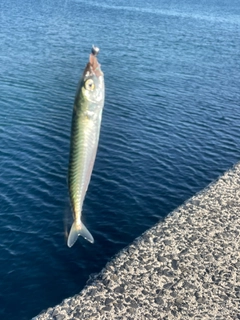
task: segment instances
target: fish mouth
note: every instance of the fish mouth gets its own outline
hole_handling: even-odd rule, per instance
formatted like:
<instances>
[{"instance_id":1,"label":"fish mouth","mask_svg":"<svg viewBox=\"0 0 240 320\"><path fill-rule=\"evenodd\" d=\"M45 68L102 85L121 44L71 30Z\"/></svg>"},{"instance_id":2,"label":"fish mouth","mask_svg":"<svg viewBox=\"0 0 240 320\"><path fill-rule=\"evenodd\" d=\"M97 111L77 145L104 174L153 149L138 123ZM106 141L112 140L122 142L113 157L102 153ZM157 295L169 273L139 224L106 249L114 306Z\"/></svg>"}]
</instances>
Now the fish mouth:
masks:
<instances>
[{"instance_id":1,"label":"fish mouth","mask_svg":"<svg viewBox=\"0 0 240 320\"><path fill-rule=\"evenodd\" d=\"M101 70L101 66L98 61L96 56L97 55L92 52L89 57L89 62L88 62L84 71L84 76L87 77L94 75L98 77L102 76L103 74Z\"/></svg>"}]
</instances>

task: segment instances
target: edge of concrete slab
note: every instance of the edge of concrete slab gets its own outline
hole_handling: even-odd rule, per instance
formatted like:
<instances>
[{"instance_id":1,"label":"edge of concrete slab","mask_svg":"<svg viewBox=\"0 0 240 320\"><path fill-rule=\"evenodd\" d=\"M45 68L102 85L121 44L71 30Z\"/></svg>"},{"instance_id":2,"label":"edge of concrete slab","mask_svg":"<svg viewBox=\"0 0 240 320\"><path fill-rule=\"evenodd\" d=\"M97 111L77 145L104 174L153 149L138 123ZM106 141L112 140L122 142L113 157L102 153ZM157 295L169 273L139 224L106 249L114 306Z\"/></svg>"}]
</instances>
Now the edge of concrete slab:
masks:
<instances>
[{"instance_id":1,"label":"edge of concrete slab","mask_svg":"<svg viewBox=\"0 0 240 320\"><path fill-rule=\"evenodd\" d=\"M79 294L64 300L61 304L49 309L32 319L37 320L54 319L58 320L65 319L172 319L240 319L240 187L240 162L215 181L175 210L163 220L137 238L134 242L117 254L105 267Z\"/></svg>"}]
</instances>

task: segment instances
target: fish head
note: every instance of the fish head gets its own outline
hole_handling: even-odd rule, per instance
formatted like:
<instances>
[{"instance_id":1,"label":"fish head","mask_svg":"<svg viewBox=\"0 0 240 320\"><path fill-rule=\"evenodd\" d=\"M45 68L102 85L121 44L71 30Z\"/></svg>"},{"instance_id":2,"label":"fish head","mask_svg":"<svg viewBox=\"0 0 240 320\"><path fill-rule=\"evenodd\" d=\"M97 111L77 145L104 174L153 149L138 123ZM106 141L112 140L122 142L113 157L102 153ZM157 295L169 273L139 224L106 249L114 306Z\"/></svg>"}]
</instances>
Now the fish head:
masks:
<instances>
[{"instance_id":1,"label":"fish head","mask_svg":"<svg viewBox=\"0 0 240 320\"><path fill-rule=\"evenodd\" d=\"M97 102L95 103L102 102L104 99L104 76L99 64L97 58L94 54L90 54L89 60L83 73L82 84L82 93L85 99L91 102Z\"/></svg>"}]
</instances>

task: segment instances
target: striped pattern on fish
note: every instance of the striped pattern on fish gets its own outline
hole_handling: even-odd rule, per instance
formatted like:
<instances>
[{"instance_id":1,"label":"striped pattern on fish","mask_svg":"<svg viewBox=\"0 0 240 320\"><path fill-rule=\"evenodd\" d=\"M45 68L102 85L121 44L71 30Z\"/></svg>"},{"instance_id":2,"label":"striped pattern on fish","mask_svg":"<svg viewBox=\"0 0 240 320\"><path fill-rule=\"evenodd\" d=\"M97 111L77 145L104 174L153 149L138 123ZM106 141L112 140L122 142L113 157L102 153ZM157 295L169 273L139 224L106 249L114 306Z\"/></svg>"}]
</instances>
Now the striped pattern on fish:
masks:
<instances>
[{"instance_id":1,"label":"striped pattern on fish","mask_svg":"<svg viewBox=\"0 0 240 320\"><path fill-rule=\"evenodd\" d=\"M87 241L94 242L93 237L81 221L82 209L84 199L90 180L97 151L101 124L102 112L104 101L105 90L104 85L104 77L96 57L96 48L93 47L93 51L90 55L89 61L84 71L78 87L75 99L72 118L71 139L68 176L68 186L74 221L68 238L68 246L71 247L76 241L79 235L83 236Z\"/></svg>"}]
</instances>

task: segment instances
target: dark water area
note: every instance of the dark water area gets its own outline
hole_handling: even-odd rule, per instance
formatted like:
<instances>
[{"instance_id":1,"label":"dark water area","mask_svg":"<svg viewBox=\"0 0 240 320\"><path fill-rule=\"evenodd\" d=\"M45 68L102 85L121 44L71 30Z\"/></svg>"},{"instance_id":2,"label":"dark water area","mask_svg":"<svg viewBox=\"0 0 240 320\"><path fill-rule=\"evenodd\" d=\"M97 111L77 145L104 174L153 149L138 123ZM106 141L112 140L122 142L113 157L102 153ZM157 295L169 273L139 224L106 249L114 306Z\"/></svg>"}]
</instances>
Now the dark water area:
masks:
<instances>
[{"instance_id":1,"label":"dark water area","mask_svg":"<svg viewBox=\"0 0 240 320\"><path fill-rule=\"evenodd\" d=\"M240 160L240 143L239 139L240 121L240 44L240 1L234 1L157 1L125 1L115 0L84 1L70 0L60 1L0 0L0 143L0 319L29 319L45 309L80 291L85 285L91 274L99 272L111 257L145 231ZM70 250L66 244L66 224L69 231L71 213L68 196L66 180L68 161L72 107L77 84L87 60L92 44L100 47L99 61L105 74L106 96L98 153L92 177L83 208L83 220L95 239L94 246L81 238Z\"/></svg>"}]
</instances>

